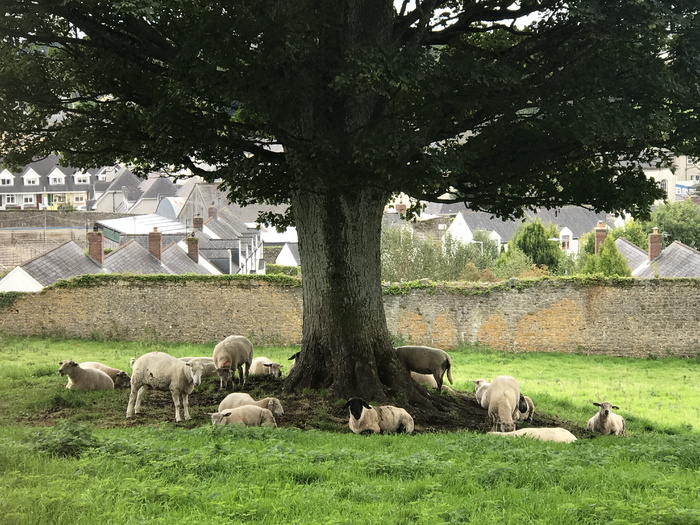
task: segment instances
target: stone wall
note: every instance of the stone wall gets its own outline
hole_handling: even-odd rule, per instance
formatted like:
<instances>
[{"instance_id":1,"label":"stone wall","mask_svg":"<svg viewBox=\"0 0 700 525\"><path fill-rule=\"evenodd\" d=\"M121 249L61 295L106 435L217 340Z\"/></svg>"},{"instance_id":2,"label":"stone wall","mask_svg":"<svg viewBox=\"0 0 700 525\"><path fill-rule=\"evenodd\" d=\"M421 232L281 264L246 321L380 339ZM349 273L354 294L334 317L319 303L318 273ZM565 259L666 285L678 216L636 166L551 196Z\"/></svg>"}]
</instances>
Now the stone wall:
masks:
<instances>
[{"instance_id":1,"label":"stone wall","mask_svg":"<svg viewBox=\"0 0 700 525\"><path fill-rule=\"evenodd\" d=\"M533 283L514 281L498 286L470 286L429 285L385 294L385 308L390 331L404 341L450 349L462 342L478 342L495 348L514 351L549 351L636 356L659 355L693 356L700 353L700 280L634 280L603 282L552 279ZM38 294L0 295L0 331L21 335L55 335L79 338L214 342L234 333L249 336L258 344L299 344L301 339L302 293L299 287L280 286L263 278L234 280L110 280L87 287L50 288Z\"/></svg>"}]
</instances>

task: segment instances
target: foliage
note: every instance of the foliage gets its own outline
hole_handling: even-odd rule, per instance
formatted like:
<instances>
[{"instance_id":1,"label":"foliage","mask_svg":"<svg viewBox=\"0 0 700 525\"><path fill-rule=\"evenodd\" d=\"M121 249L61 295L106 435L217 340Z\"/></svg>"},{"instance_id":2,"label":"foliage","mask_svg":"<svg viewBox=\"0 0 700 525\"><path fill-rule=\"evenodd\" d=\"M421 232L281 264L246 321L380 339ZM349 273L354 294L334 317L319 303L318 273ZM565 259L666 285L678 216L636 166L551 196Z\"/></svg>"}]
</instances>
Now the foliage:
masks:
<instances>
[{"instance_id":1,"label":"foliage","mask_svg":"<svg viewBox=\"0 0 700 525\"><path fill-rule=\"evenodd\" d=\"M614 237L611 235L607 235L597 255L588 256L586 263L582 271L585 274L601 274L604 276L631 276L631 270L625 258L619 251L616 246Z\"/></svg>"},{"instance_id":2,"label":"foliage","mask_svg":"<svg viewBox=\"0 0 700 525\"><path fill-rule=\"evenodd\" d=\"M652 230L647 231L647 226L642 222L631 219L626 221L623 227L613 229L610 233L615 239L620 238L624 238L643 250L647 251L648 245L648 235Z\"/></svg>"},{"instance_id":3,"label":"foliage","mask_svg":"<svg viewBox=\"0 0 700 525\"><path fill-rule=\"evenodd\" d=\"M502 280L520 276L522 274L531 270L534 265L529 256L515 246L511 246L507 251L503 251L498 257L494 271L495 275Z\"/></svg>"},{"instance_id":4,"label":"foliage","mask_svg":"<svg viewBox=\"0 0 700 525\"><path fill-rule=\"evenodd\" d=\"M273 264L266 264L266 275L280 274L298 278L301 278L301 268L296 266L288 266Z\"/></svg>"},{"instance_id":5,"label":"foliage","mask_svg":"<svg viewBox=\"0 0 700 525\"><path fill-rule=\"evenodd\" d=\"M678 202L662 204L655 209L649 221L642 223L649 234L653 227L658 227L660 232L664 235L664 247L677 240L695 249L700 249L700 207L689 199Z\"/></svg>"},{"instance_id":6,"label":"foliage","mask_svg":"<svg viewBox=\"0 0 700 525\"><path fill-rule=\"evenodd\" d=\"M301 287L301 279L281 274L262 275L258 274L212 275L186 274L173 275L169 274L86 274L72 278L58 281L52 285L43 289L42 292L54 288L76 288L106 285L117 282L144 283L150 282L177 283L184 283L202 281L229 282L239 282L254 281L265 282L279 286Z\"/></svg>"},{"instance_id":7,"label":"foliage","mask_svg":"<svg viewBox=\"0 0 700 525\"><path fill-rule=\"evenodd\" d=\"M18 299L24 295L22 292L0 292L0 309L12 307Z\"/></svg>"},{"instance_id":8,"label":"foliage","mask_svg":"<svg viewBox=\"0 0 700 525\"><path fill-rule=\"evenodd\" d=\"M555 226L551 224L544 226L540 220L526 222L518 228L509 244L516 247L531 259L535 266L546 266L555 274L563 257L562 252L558 244L548 239L553 238L558 238L558 232Z\"/></svg>"},{"instance_id":9,"label":"foliage","mask_svg":"<svg viewBox=\"0 0 700 525\"><path fill-rule=\"evenodd\" d=\"M32 436L32 446L35 450L57 456L64 457L80 457L85 451L98 446L99 442L94 435L90 426L85 424L77 424L73 423L68 420L59 420L55 426L47 429L35 432Z\"/></svg>"}]
</instances>

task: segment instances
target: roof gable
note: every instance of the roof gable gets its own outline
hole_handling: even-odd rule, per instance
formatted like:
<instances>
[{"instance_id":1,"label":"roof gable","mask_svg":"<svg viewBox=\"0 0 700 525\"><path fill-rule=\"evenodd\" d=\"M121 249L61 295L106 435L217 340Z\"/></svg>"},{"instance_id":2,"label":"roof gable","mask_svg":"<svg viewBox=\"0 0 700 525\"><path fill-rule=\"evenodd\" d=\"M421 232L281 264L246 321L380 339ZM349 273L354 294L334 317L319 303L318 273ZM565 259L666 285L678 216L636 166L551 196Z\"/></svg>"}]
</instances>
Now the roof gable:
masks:
<instances>
[{"instance_id":1,"label":"roof gable","mask_svg":"<svg viewBox=\"0 0 700 525\"><path fill-rule=\"evenodd\" d=\"M101 267L93 260L86 255L83 249L72 240L67 242L21 265L23 269L43 286L47 286L59 280L85 274L92 274L102 272Z\"/></svg>"},{"instance_id":2,"label":"roof gable","mask_svg":"<svg viewBox=\"0 0 700 525\"><path fill-rule=\"evenodd\" d=\"M633 272L633 276L641 278L670 277L700 277L700 252L678 241L675 241L667 247L654 259L638 268Z\"/></svg>"}]
</instances>

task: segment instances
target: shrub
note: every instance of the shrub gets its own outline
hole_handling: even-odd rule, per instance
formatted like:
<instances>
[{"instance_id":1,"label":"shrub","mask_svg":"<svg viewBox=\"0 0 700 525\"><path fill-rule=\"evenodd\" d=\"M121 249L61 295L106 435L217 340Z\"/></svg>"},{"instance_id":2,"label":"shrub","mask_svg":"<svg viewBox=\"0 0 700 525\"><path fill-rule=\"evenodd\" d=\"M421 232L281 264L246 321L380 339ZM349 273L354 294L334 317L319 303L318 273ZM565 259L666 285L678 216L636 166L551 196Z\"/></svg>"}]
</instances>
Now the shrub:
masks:
<instances>
[{"instance_id":1,"label":"shrub","mask_svg":"<svg viewBox=\"0 0 700 525\"><path fill-rule=\"evenodd\" d=\"M74 424L67 420L60 420L55 427L33 433L32 438L32 448L36 450L44 453L61 457L79 457L88 449L97 447L99 443L97 439L93 434L90 426L82 424Z\"/></svg>"}]
</instances>

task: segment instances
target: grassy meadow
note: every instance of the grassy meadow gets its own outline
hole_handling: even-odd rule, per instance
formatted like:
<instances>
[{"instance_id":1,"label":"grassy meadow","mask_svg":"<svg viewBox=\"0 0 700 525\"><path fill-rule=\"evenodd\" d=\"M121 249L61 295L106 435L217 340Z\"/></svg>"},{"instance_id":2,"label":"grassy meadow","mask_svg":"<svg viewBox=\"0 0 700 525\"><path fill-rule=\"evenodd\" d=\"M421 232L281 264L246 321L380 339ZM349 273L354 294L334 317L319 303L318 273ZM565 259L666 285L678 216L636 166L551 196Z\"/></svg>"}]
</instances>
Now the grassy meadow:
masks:
<instances>
[{"instance_id":1,"label":"grassy meadow","mask_svg":"<svg viewBox=\"0 0 700 525\"><path fill-rule=\"evenodd\" d=\"M347 524L525 523L588 524L700 524L700 362L696 359L641 359L535 353L509 354L467 345L452 352L455 389L472 392L472 380L506 374L519 378L522 391L534 399L536 410L584 425L596 410L590 402L609 399L628 422L628 437L581 439L572 444L549 443L469 432L436 432L413 435L356 436L343 427L333 431L266 428L212 427L202 406L191 405L192 421L174 424L172 404L158 413L146 397L148 424L130 425L125 422L127 391L79 392L64 389L66 380L56 374L60 359L94 360L128 370L129 357L159 349L177 356L210 354L212 346L0 337L0 524L262 523ZM286 364L296 347L264 347L255 352Z\"/></svg>"}]
</instances>

